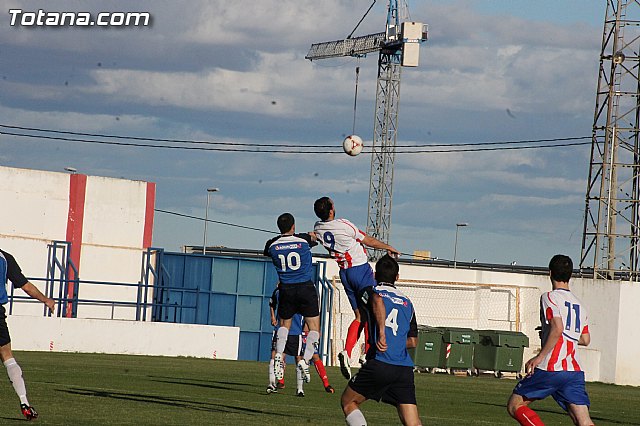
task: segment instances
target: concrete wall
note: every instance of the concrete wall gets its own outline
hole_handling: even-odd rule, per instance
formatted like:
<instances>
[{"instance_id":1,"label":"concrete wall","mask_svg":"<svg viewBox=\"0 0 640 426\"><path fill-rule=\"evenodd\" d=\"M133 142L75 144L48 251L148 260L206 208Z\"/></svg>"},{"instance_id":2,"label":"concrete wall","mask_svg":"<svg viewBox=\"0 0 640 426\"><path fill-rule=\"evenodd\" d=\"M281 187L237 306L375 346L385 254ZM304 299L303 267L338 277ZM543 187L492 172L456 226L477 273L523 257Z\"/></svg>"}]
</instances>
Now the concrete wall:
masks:
<instances>
[{"instance_id":1,"label":"concrete wall","mask_svg":"<svg viewBox=\"0 0 640 426\"><path fill-rule=\"evenodd\" d=\"M7 318L12 340L12 348L16 350L95 353L170 356L187 356L205 358L238 360L239 327L230 327L109 320L100 320L69 318L41 317L12 315Z\"/></svg>"},{"instance_id":2,"label":"concrete wall","mask_svg":"<svg viewBox=\"0 0 640 426\"><path fill-rule=\"evenodd\" d=\"M47 245L54 241L72 241L71 258L79 270L79 279L84 280L136 283L140 280L142 251L152 243L153 212L155 200L155 184L139 181L4 167L0 167L0 199L2 203L0 210L0 248L12 253L16 257L26 277L46 277L47 257ZM100 286L81 283L79 297L84 299L136 301L137 292L135 288ZM109 318L113 312L111 306L79 306L78 317L93 318ZM40 307L32 304L24 304L16 310L21 314L40 314ZM116 318L133 319L135 314L134 309L116 308ZM35 285L44 290L43 282L34 281Z\"/></svg>"}]
</instances>

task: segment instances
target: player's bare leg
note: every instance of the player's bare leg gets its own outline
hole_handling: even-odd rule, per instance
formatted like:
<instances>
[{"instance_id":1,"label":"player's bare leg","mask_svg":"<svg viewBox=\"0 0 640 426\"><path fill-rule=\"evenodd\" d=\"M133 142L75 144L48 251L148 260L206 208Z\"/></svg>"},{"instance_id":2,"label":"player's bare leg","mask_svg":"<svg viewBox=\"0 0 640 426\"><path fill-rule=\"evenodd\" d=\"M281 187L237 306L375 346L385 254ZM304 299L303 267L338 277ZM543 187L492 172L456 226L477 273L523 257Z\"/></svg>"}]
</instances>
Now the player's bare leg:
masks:
<instances>
[{"instance_id":1,"label":"player's bare leg","mask_svg":"<svg viewBox=\"0 0 640 426\"><path fill-rule=\"evenodd\" d=\"M419 417L417 405L411 404L398 404L397 409L399 417L403 425L410 426L420 426L422 425L421 421Z\"/></svg>"},{"instance_id":2,"label":"player's bare leg","mask_svg":"<svg viewBox=\"0 0 640 426\"><path fill-rule=\"evenodd\" d=\"M517 420L521 425L538 426L544 426L544 424L536 412L529 408L530 401L525 399L520 395L516 394L512 394L507 404L507 410L510 416Z\"/></svg>"},{"instance_id":3,"label":"player's bare leg","mask_svg":"<svg viewBox=\"0 0 640 426\"><path fill-rule=\"evenodd\" d=\"M349 386L347 386L344 391L341 398L341 404L347 425L356 426L368 425L359 407L363 402L367 400L364 396L355 391Z\"/></svg>"},{"instance_id":4,"label":"player's bare leg","mask_svg":"<svg viewBox=\"0 0 640 426\"><path fill-rule=\"evenodd\" d=\"M584 426L588 426L595 425L590 417L589 410L588 406L582 405L569 404L567 408L568 408L568 412L572 419L575 425Z\"/></svg>"}]
</instances>

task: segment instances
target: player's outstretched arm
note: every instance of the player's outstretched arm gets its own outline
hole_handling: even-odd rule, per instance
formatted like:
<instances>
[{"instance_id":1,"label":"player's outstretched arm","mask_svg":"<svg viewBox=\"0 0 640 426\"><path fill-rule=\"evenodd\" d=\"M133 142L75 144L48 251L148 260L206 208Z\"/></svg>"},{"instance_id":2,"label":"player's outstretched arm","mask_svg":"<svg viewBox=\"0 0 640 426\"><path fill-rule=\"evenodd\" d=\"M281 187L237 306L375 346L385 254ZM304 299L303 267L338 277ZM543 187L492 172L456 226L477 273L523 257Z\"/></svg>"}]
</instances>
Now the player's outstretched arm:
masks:
<instances>
[{"instance_id":1,"label":"player's outstretched arm","mask_svg":"<svg viewBox=\"0 0 640 426\"><path fill-rule=\"evenodd\" d=\"M42 293L30 282L28 282L23 286L21 287L23 291L28 294L32 298L38 300L46 305L52 313L55 311L55 301L52 299L47 297Z\"/></svg>"},{"instance_id":2,"label":"player's outstretched arm","mask_svg":"<svg viewBox=\"0 0 640 426\"><path fill-rule=\"evenodd\" d=\"M375 238L365 234L365 235L362 241L364 245L375 249L379 249L386 250L389 255L396 258L400 255L399 251L387 244Z\"/></svg>"}]
</instances>

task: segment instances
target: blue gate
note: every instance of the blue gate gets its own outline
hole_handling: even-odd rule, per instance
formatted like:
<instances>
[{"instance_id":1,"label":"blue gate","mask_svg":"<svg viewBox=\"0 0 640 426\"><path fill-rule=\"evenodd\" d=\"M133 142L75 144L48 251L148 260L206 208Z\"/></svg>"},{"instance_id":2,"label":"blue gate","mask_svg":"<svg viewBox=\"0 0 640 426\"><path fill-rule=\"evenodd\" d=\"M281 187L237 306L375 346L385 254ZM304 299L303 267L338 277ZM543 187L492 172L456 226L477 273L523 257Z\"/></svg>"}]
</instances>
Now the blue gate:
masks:
<instances>
[{"instance_id":1,"label":"blue gate","mask_svg":"<svg viewBox=\"0 0 640 426\"><path fill-rule=\"evenodd\" d=\"M163 271L156 278L152 316L154 321L227 326L236 326L240 328L238 359L242 360L265 361L269 360L273 326L270 321L269 299L278 281L277 274L269 258L261 256L220 255L214 254L209 255L160 252L157 258L156 271ZM314 263L316 280L317 285L325 285L324 262ZM323 297L323 303L330 298Z\"/></svg>"}]
</instances>

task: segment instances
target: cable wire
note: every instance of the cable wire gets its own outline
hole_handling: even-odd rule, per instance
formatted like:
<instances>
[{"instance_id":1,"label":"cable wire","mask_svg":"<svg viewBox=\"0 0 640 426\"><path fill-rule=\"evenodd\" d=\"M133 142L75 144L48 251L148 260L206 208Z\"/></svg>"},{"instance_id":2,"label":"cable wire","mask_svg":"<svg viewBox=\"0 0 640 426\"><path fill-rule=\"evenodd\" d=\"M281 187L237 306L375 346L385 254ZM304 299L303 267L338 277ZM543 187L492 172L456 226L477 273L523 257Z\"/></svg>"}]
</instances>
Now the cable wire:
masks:
<instances>
[{"instance_id":1,"label":"cable wire","mask_svg":"<svg viewBox=\"0 0 640 426\"><path fill-rule=\"evenodd\" d=\"M227 152L270 153L311 154L343 154L339 146L312 146L306 147L298 145L252 145L258 149L253 149L243 147L239 148L219 147L161 145L120 142L105 140L99 140L43 135L39 135L2 131L0 129L0 134L9 136L83 143L122 146L169 149ZM499 142L473 143L396 146L396 154L443 153L496 151L501 150L516 150L590 145L592 142L582 142L526 146L508 146L485 148L447 149L436 150L428 148L435 147L449 147L478 146L535 143L539 141L513 141L511 142ZM568 140L585 139L586 137L576 138L558 138L554 140ZM312 150L316 148L330 148L336 151L318 150ZM279 147L282 149L263 149L264 146ZM403 151L402 148L427 148L425 149L409 150ZM371 153L373 150L365 150L364 153ZM125 139L123 136L117 139ZM298 149L286 149L294 147Z\"/></svg>"}]
</instances>

